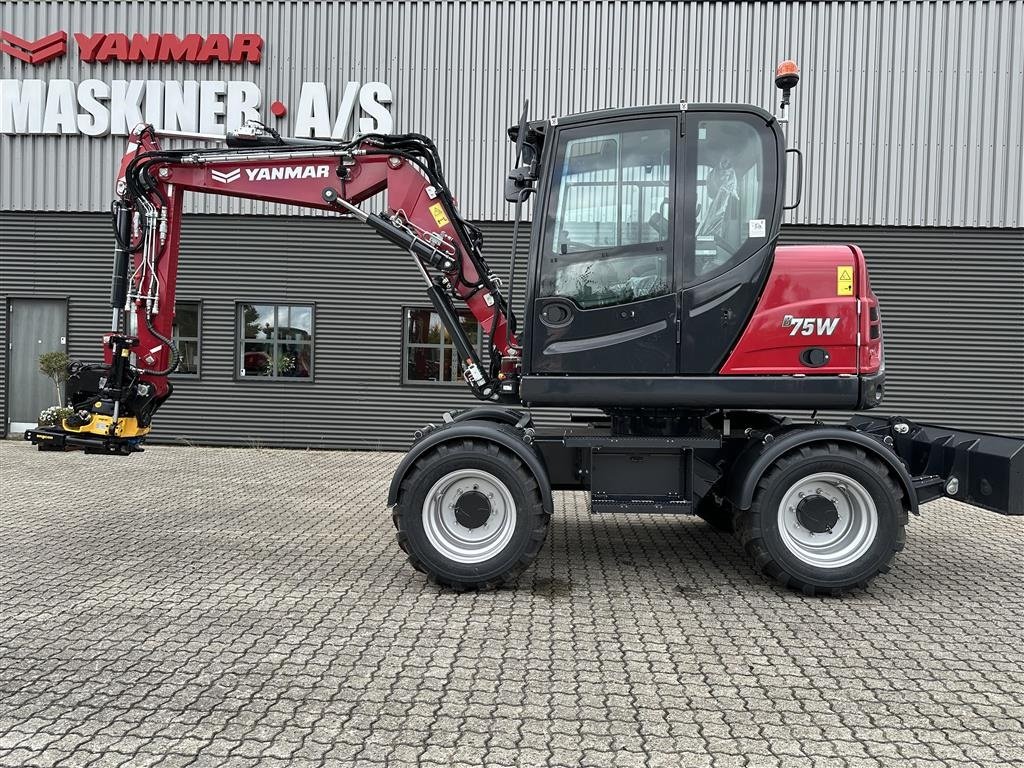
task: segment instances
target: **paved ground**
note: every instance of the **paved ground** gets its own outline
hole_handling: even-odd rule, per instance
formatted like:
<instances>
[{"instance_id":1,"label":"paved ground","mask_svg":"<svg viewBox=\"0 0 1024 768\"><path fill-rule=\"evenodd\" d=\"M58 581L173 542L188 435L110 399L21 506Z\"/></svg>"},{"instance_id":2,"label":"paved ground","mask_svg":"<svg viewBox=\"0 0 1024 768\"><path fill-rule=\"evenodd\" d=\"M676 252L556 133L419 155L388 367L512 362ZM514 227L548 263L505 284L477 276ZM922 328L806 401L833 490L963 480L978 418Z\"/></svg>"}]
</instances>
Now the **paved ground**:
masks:
<instances>
[{"instance_id":1,"label":"paved ground","mask_svg":"<svg viewBox=\"0 0 1024 768\"><path fill-rule=\"evenodd\" d=\"M583 496L560 494L548 545L516 590L458 596L433 588L401 558L382 501L397 454L158 448L128 459L37 453L25 444L0 442L0 765L320 766L325 765L715 766L1024 765L1023 523L953 503L934 503L911 525L907 550L868 593L842 600L807 599L764 583L751 569L732 540L694 519L588 515Z\"/></svg>"}]
</instances>

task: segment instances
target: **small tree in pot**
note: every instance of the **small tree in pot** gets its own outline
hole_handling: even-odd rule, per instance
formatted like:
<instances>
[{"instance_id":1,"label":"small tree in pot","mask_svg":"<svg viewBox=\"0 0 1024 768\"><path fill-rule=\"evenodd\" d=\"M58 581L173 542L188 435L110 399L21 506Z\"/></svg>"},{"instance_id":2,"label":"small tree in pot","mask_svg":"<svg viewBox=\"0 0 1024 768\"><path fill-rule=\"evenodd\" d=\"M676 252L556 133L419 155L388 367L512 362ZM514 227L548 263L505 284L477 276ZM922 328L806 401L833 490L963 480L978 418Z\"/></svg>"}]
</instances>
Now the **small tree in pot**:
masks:
<instances>
[{"instance_id":1,"label":"small tree in pot","mask_svg":"<svg viewBox=\"0 0 1024 768\"><path fill-rule=\"evenodd\" d=\"M64 351L52 351L40 355L38 360L40 372L52 380L55 386L58 406L63 407L62 383L67 382L70 359Z\"/></svg>"}]
</instances>

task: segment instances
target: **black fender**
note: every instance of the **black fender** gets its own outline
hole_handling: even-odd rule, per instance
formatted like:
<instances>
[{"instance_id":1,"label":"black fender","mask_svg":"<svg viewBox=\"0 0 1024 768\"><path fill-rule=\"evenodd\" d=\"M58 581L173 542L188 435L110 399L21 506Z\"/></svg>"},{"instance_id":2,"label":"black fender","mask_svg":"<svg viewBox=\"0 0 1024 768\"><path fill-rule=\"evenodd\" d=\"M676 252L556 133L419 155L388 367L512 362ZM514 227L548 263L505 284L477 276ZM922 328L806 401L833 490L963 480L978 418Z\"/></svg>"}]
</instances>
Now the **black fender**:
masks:
<instances>
[{"instance_id":1,"label":"black fender","mask_svg":"<svg viewBox=\"0 0 1024 768\"><path fill-rule=\"evenodd\" d=\"M729 470L724 495L737 509L750 509L757 484L765 472L780 456L804 445L825 442L839 442L856 446L879 459L893 471L903 491L907 510L915 515L919 514L919 504L911 475L899 458L889 447L876 438L842 427L813 426L784 431L768 442L756 441L743 450Z\"/></svg>"},{"instance_id":2,"label":"black fender","mask_svg":"<svg viewBox=\"0 0 1024 768\"><path fill-rule=\"evenodd\" d=\"M532 422L527 411L521 411L506 407L485 405L471 408L465 410L449 412L446 416L451 416L451 420L456 423L474 420L492 421L514 426L523 421L525 415L527 427Z\"/></svg>"},{"instance_id":3,"label":"black fender","mask_svg":"<svg viewBox=\"0 0 1024 768\"><path fill-rule=\"evenodd\" d=\"M521 432L503 423L479 418L453 422L432 430L416 442L402 460L396 470L390 485L387 502L388 508L397 504L400 487L405 475L419 457L441 443L468 437L493 442L517 455L531 471L540 489L544 510L549 514L553 513L552 489L545 463L538 452L523 437Z\"/></svg>"}]
</instances>

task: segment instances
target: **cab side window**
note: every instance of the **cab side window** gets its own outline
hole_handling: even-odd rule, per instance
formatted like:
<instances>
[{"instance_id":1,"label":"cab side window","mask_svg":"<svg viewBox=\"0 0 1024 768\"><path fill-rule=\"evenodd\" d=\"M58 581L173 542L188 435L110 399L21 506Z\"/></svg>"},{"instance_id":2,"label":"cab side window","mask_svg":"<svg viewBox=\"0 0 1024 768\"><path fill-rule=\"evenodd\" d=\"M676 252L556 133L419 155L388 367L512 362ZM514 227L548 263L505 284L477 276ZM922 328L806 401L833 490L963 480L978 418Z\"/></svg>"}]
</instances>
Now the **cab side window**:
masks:
<instances>
[{"instance_id":1,"label":"cab side window","mask_svg":"<svg viewBox=\"0 0 1024 768\"><path fill-rule=\"evenodd\" d=\"M558 296L572 299L582 308L617 305L668 293L670 289L675 127L674 118L625 122L620 130L610 131L610 127L569 129L562 133L557 156L556 192L550 212L540 277L540 296Z\"/></svg>"},{"instance_id":2,"label":"cab side window","mask_svg":"<svg viewBox=\"0 0 1024 768\"><path fill-rule=\"evenodd\" d=\"M764 181L765 154L761 136L753 126L744 120L723 118L716 120L699 120L696 134L696 224L694 276L698 278L737 263L751 254L766 241L771 216Z\"/></svg>"}]
</instances>

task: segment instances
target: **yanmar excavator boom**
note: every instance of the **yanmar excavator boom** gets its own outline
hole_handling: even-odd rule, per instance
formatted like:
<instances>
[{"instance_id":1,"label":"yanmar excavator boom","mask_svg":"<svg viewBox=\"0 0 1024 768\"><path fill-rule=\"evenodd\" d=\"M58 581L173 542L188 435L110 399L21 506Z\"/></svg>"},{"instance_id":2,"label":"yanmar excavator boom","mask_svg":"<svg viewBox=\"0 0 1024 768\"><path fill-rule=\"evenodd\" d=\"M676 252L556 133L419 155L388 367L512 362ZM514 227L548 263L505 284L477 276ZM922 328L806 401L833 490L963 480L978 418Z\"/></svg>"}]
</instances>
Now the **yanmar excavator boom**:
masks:
<instances>
[{"instance_id":1,"label":"yanmar excavator boom","mask_svg":"<svg viewBox=\"0 0 1024 768\"><path fill-rule=\"evenodd\" d=\"M168 400L178 355L171 340L183 197L189 190L312 207L356 218L407 253L424 278L428 295L461 356L465 380L484 406L446 413L441 423L423 428L393 477L389 497L400 545L413 565L437 582L456 589L496 587L514 580L542 548L556 490L589 490L592 511L695 513L717 527L733 530L761 571L806 593L838 593L867 584L904 547L906 523L922 503L944 495L1005 514L1024 514L1024 440L916 424L906 418L855 416L844 427L790 422L765 409L868 410L882 401L885 376L881 316L861 250L853 245L779 247L788 157L783 130L791 91L800 77L795 64L784 61L775 77L783 98L778 117L752 105L682 104L603 111L529 123L524 116L508 133L517 144L517 162L506 183L505 198L516 205L515 237L526 197L536 194L522 329L483 256L481 232L460 214L432 141L419 134L363 135L349 142L285 138L259 123L222 138L136 128L120 166L112 215L115 238L111 331L105 335L103 364L73 364L67 394L75 412L59 426L25 433L41 449L129 455L140 450L158 409ZM604 412L568 429L538 429L527 407L591 407ZM482 359L458 320L455 303L467 305L490 342ZM217 142L185 149L162 149L159 136ZM386 203L379 214L360 206L386 191Z\"/></svg>"}]
</instances>

